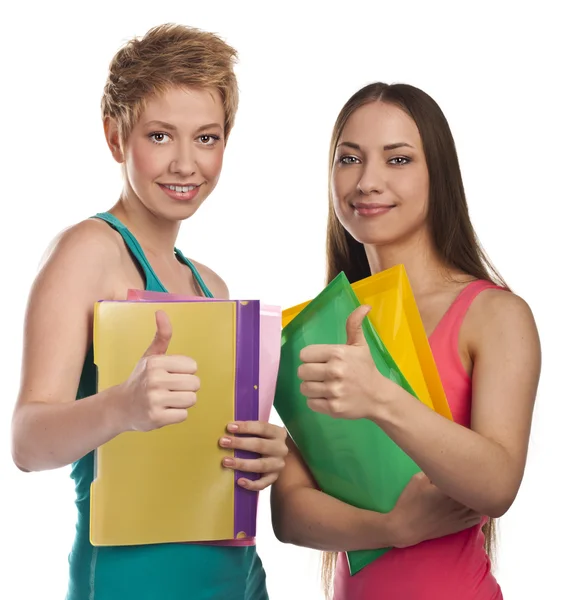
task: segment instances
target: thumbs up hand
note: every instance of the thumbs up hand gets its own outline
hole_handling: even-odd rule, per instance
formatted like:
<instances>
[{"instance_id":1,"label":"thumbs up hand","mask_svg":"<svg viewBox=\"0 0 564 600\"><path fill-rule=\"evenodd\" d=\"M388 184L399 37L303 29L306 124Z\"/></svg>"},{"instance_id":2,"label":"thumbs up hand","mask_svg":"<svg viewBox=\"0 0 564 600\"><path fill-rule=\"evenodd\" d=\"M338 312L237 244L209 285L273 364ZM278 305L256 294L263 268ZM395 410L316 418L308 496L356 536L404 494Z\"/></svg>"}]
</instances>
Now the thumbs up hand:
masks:
<instances>
[{"instance_id":1,"label":"thumbs up hand","mask_svg":"<svg viewBox=\"0 0 564 600\"><path fill-rule=\"evenodd\" d=\"M156 333L154 338L127 381L120 386L121 412L123 419L123 430L128 431L148 431L168 425L183 422L187 417L188 409L196 403L196 393L200 387L200 381L196 375L197 365L193 359L185 356L166 355L172 336L172 326L168 317L163 311L157 311L156 316Z\"/></svg>"},{"instance_id":2,"label":"thumbs up hand","mask_svg":"<svg viewBox=\"0 0 564 600\"><path fill-rule=\"evenodd\" d=\"M365 305L359 307L352 312L346 323L347 343L340 345L309 345L300 352L300 359L303 363L298 369L298 377L302 380L300 391L307 399L308 406L314 411L329 415L335 418L352 419L372 418L375 406L384 394L388 395L394 384L379 372L372 357L362 329L362 324L371 307Z\"/></svg>"}]
</instances>

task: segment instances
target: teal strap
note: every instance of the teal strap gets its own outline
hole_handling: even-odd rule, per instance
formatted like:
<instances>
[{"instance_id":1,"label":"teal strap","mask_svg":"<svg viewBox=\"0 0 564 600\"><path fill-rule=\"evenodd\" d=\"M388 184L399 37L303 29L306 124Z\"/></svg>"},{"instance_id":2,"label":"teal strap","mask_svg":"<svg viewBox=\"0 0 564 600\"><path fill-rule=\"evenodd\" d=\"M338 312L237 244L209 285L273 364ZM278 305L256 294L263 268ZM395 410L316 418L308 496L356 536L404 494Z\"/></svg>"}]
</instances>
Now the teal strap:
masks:
<instances>
[{"instance_id":1,"label":"teal strap","mask_svg":"<svg viewBox=\"0 0 564 600\"><path fill-rule=\"evenodd\" d=\"M111 213L104 212L96 214L94 218L100 219L108 223L121 235L134 258L143 271L145 279L145 286L147 290L154 291L160 291L165 292L167 291L152 268L143 250L138 242L131 232Z\"/></svg>"},{"instance_id":2,"label":"teal strap","mask_svg":"<svg viewBox=\"0 0 564 600\"><path fill-rule=\"evenodd\" d=\"M124 224L112 214L107 212L97 213L94 218L103 220L112 226L122 237L127 246L143 271L146 281L146 289L153 291L157 291L168 292L154 271L143 250L137 240ZM206 297L214 298L211 292L204 282L201 276L193 263L183 255L179 249L175 248L174 250L177 257L184 264L189 267L198 285Z\"/></svg>"},{"instance_id":3,"label":"teal strap","mask_svg":"<svg viewBox=\"0 0 564 600\"><path fill-rule=\"evenodd\" d=\"M209 289L204 282L198 271L193 263L188 259L184 255L179 249L175 248L175 252L179 259L190 268L195 279L205 296L209 298L213 298L213 295Z\"/></svg>"}]
</instances>

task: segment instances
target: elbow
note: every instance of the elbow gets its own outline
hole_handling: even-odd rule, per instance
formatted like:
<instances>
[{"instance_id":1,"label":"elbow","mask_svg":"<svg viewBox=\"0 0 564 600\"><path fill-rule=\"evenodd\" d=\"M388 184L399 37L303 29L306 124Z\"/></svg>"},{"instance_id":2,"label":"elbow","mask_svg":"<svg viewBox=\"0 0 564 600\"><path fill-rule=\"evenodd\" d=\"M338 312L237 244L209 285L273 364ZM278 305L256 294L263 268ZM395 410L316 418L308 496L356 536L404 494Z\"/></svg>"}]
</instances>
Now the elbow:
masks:
<instances>
[{"instance_id":1,"label":"elbow","mask_svg":"<svg viewBox=\"0 0 564 600\"><path fill-rule=\"evenodd\" d=\"M287 528L283 526L280 519L273 519L272 523L275 536L278 541L284 544L292 544L293 542L291 537Z\"/></svg>"},{"instance_id":2,"label":"elbow","mask_svg":"<svg viewBox=\"0 0 564 600\"><path fill-rule=\"evenodd\" d=\"M18 469L22 472L30 472L34 471L30 463L29 454L29 444L25 442L26 436L20 429L18 420L15 416L12 422L11 443L11 454L13 462Z\"/></svg>"},{"instance_id":3,"label":"elbow","mask_svg":"<svg viewBox=\"0 0 564 600\"><path fill-rule=\"evenodd\" d=\"M514 503L518 490L514 485L506 485L495 493L490 495L485 503L476 511L481 514L490 518L495 519L500 518L505 515Z\"/></svg>"},{"instance_id":4,"label":"elbow","mask_svg":"<svg viewBox=\"0 0 564 600\"><path fill-rule=\"evenodd\" d=\"M273 531L275 536L278 541L284 544L292 544L293 540L291 530L291 528L287 526L288 520L281 512L280 510L272 511L272 523Z\"/></svg>"},{"instance_id":5,"label":"elbow","mask_svg":"<svg viewBox=\"0 0 564 600\"><path fill-rule=\"evenodd\" d=\"M498 501L490 503L486 506L484 511L481 513L490 518L495 519L500 518L506 514L511 507L514 501L515 496L511 497L503 498Z\"/></svg>"},{"instance_id":6,"label":"elbow","mask_svg":"<svg viewBox=\"0 0 564 600\"><path fill-rule=\"evenodd\" d=\"M286 544L291 544L296 545L295 533L292 524L293 520L289 512L289 500L286 496L282 501L274 487L271 496L271 515L273 531L275 536L279 542Z\"/></svg>"},{"instance_id":7,"label":"elbow","mask_svg":"<svg viewBox=\"0 0 564 600\"><path fill-rule=\"evenodd\" d=\"M26 459L25 453L13 440L12 447L12 459L14 464L20 471L25 473L30 472L33 470L28 463Z\"/></svg>"},{"instance_id":8,"label":"elbow","mask_svg":"<svg viewBox=\"0 0 564 600\"><path fill-rule=\"evenodd\" d=\"M290 526L286 526L281 520L276 525L273 520L273 528L275 536L280 543L298 546L302 546L302 541L299 536L296 535L296 531Z\"/></svg>"},{"instance_id":9,"label":"elbow","mask_svg":"<svg viewBox=\"0 0 564 600\"><path fill-rule=\"evenodd\" d=\"M19 469L18 470L24 473L28 473L32 472L31 469L29 469L23 466L21 463L14 461L15 466Z\"/></svg>"}]
</instances>

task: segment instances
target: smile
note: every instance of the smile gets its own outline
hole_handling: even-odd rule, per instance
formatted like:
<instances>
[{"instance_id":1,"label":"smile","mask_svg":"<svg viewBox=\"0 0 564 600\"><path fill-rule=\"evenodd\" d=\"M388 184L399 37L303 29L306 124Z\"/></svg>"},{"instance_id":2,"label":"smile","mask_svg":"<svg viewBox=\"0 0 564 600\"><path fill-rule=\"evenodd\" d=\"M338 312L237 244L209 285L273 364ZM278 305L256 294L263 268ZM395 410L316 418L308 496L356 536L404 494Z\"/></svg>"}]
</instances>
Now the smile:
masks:
<instances>
[{"instance_id":1,"label":"smile","mask_svg":"<svg viewBox=\"0 0 564 600\"><path fill-rule=\"evenodd\" d=\"M183 202L194 200L198 196L200 189L200 185L190 184L183 185L171 184L159 184L158 185L165 194L170 198L177 201L185 201Z\"/></svg>"},{"instance_id":2,"label":"smile","mask_svg":"<svg viewBox=\"0 0 564 600\"><path fill-rule=\"evenodd\" d=\"M397 205L389 204L391 205L372 203L358 203L353 205L353 207L356 213L361 216L374 216L386 213L395 207Z\"/></svg>"},{"instance_id":3,"label":"smile","mask_svg":"<svg viewBox=\"0 0 564 600\"><path fill-rule=\"evenodd\" d=\"M180 185L158 184L163 187L168 189L174 192L181 193L186 193L193 190L197 187L199 187L200 186L192 185Z\"/></svg>"}]
</instances>

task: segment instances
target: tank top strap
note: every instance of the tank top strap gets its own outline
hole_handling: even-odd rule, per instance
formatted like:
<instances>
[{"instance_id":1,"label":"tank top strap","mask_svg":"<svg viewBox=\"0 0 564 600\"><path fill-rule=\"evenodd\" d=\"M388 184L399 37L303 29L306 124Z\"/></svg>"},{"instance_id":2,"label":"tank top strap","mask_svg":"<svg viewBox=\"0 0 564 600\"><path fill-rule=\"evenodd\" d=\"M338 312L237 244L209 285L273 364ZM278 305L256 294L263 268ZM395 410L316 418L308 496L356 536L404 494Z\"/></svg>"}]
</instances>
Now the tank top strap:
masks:
<instances>
[{"instance_id":1,"label":"tank top strap","mask_svg":"<svg viewBox=\"0 0 564 600\"><path fill-rule=\"evenodd\" d=\"M443 344L448 337L450 349L453 353L453 355L458 356L458 343L460 330L465 317L470 307L477 296L483 291L489 289L506 289L487 280L476 280L467 285L459 294L453 302L431 335L432 339L442 338Z\"/></svg>"},{"instance_id":2,"label":"tank top strap","mask_svg":"<svg viewBox=\"0 0 564 600\"><path fill-rule=\"evenodd\" d=\"M97 218L106 222L121 235L134 260L144 274L146 290L152 291L167 292L166 288L161 282L152 267L138 241L122 222L116 217L110 213L106 212L96 213L93 218ZM195 265L176 247L174 250L178 260L187 266L190 270L197 284L200 288L205 297L213 298L213 295L203 280Z\"/></svg>"},{"instance_id":3,"label":"tank top strap","mask_svg":"<svg viewBox=\"0 0 564 600\"><path fill-rule=\"evenodd\" d=\"M175 248L175 252L179 260L184 264L189 267L191 271L196 282L200 288L205 297L209 298L213 298L213 295L209 289L206 285L194 264L187 258L184 255L178 248Z\"/></svg>"},{"instance_id":4,"label":"tank top strap","mask_svg":"<svg viewBox=\"0 0 564 600\"><path fill-rule=\"evenodd\" d=\"M143 250L137 240L124 224L112 214L107 212L98 213L93 217L104 221L120 234L132 256L134 261L142 271L145 279L145 289L151 291L167 292L167 291L152 268Z\"/></svg>"}]
</instances>

